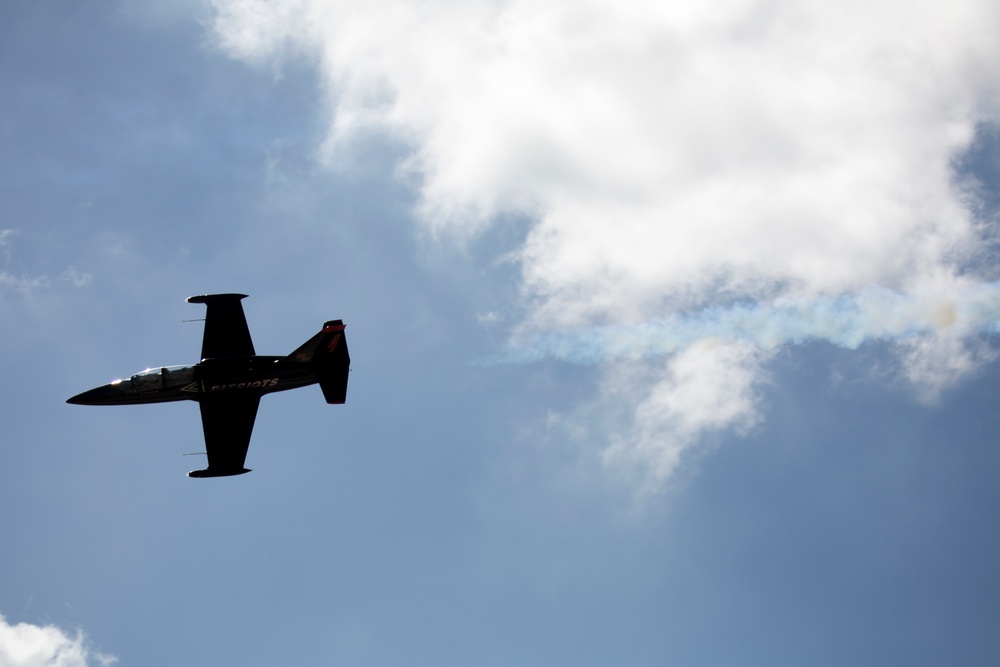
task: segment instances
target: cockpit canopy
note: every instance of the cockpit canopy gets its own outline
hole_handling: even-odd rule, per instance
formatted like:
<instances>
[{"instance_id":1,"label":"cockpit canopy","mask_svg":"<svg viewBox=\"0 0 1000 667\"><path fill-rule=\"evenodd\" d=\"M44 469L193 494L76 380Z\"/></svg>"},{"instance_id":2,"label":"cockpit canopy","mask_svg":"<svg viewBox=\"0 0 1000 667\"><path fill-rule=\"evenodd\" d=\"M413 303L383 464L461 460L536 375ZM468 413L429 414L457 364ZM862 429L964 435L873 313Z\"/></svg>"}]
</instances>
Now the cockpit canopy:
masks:
<instances>
[{"instance_id":1,"label":"cockpit canopy","mask_svg":"<svg viewBox=\"0 0 1000 667\"><path fill-rule=\"evenodd\" d=\"M188 366L178 365L174 366L148 368L132 375L129 381L120 380L123 389L127 391L130 389L135 392L142 393L156 391L165 387L172 387L192 382L194 377L194 366Z\"/></svg>"}]
</instances>

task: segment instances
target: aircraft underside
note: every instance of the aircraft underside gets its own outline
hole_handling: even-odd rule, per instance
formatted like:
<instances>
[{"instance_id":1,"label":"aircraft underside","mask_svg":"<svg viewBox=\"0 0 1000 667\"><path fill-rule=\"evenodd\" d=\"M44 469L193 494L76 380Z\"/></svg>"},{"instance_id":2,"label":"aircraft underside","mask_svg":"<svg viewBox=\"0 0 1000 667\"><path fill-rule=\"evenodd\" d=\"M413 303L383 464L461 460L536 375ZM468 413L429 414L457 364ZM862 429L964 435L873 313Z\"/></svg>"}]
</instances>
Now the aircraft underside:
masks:
<instances>
[{"instance_id":1,"label":"aircraft underside","mask_svg":"<svg viewBox=\"0 0 1000 667\"><path fill-rule=\"evenodd\" d=\"M327 403L340 404L345 403L350 363L342 320L327 321L319 332L287 356L256 356L240 301L246 296L237 293L190 297L188 302L207 304L201 362L193 365L153 367L69 398L67 403L87 405L125 405L190 400L199 401L208 458L208 468L188 473L193 477L212 477L236 475L249 472L244 463L260 399L265 394L319 383Z\"/></svg>"}]
</instances>

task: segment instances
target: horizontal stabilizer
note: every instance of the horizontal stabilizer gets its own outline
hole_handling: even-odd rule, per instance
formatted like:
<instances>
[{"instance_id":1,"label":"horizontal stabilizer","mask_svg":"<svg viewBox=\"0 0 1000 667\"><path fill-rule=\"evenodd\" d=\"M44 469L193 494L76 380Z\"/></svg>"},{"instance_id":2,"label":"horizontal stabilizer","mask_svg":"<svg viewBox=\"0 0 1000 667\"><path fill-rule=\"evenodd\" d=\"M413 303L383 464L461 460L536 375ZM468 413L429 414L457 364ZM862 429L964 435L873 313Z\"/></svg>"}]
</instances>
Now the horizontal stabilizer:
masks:
<instances>
[{"instance_id":1,"label":"horizontal stabilizer","mask_svg":"<svg viewBox=\"0 0 1000 667\"><path fill-rule=\"evenodd\" d=\"M205 469L192 471L187 473L188 476L194 478L203 478L220 477L241 475L252 471L246 468L232 468L214 469L210 467Z\"/></svg>"}]
</instances>

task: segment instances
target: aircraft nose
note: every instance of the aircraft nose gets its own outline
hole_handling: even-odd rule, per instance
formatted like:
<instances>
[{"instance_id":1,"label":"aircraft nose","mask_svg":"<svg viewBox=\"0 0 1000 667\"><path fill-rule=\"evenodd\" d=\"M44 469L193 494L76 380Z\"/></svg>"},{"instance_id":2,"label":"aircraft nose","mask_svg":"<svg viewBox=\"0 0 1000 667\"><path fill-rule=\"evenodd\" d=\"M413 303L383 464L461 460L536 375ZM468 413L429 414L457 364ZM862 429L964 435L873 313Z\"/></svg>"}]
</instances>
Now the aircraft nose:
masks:
<instances>
[{"instance_id":1,"label":"aircraft nose","mask_svg":"<svg viewBox=\"0 0 1000 667\"><path fill-rule=\"evenodd\" d=\"M70 398L66 402L70 404L87 405L97 405L106 404L115 399L120 398L122 393L118 387L118 383L111 383L81 393Z\"/></svg>"}]
</instances>

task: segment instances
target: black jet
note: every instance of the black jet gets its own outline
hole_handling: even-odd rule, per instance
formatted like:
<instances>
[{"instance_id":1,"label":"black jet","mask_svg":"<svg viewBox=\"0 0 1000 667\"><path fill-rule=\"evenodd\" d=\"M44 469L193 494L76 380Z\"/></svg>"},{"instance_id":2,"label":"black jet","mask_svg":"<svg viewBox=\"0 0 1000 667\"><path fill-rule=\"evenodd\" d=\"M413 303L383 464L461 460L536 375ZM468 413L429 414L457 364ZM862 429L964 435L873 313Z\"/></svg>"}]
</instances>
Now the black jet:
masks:
<instances>
[{"instance_id":1,"label":"black jet","mask_svg":"<svg viewBox=\"0 0 1000 667\"><path fill-rule=\"evenodd\" d=\"M288 356L256 356L241 303L243 294L217 294L189 297L187 302L207 305L201 360L196 365L155 367L68 398L68 403L87 405L122 405L191 400L199 402L208 459L208 468L189 472L188 476L197 478L239 475L250 471L244 464L260 399L264 394L292 389L318 383L328 404L345 404L350 361L342 320L327 321L320 331Z\"/></svg>"}]
</instances>

